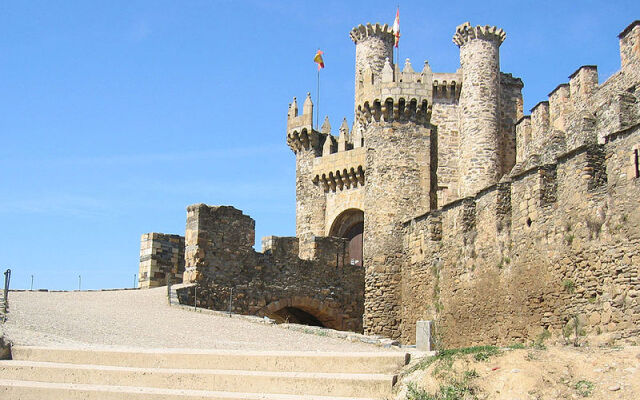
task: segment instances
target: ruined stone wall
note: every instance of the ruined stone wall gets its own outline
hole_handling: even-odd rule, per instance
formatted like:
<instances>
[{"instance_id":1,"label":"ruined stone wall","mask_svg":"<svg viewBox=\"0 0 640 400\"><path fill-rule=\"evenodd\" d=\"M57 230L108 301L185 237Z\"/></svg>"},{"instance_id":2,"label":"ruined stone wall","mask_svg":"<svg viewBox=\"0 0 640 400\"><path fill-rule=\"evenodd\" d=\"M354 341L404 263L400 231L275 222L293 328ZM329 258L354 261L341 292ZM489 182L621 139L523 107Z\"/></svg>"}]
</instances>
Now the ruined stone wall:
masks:
<instances>
[{"instance_id":1,"label":"ruined stone wall","mask_svg":"<svg viewBox=\"0 0 640 400\"><path fill-rule=\"evenodd\" d=\"M362 268L345 263L348 257L346 241L340 238L318 237L311 234L298 237L268 237L263 240L263 253L256 252L252 247L254 240L254 220L232 207L215 207L199 204L188 207L186 243L186 266L188 273L185 282L197 283L197 289L193 286L180 290L181 303L193 305L196 298L199 307L225 311L230 310L235 313L265 315L276 318L284 308L295 308L311 314L327 327L343 330L362 331L362 323L364 288L364 272ZM298 258L301 241L310 252L305 260Z\"/></svg>"},{"instance_id":2,"label":"ruined stone wall","mask_svg":"<svg viewBox=\"0 0 640 400\"><path fill-rule=\"evenodd\" d=\"M145 233L141 237L138 288L146 288L166 285L169 278L174 283L182 283L183 273L185 269L184 254L185 239L183 236L159 233Z\"/></svg>"},{"instance_id":3,"label":"ruined stone wall","mask_svg":"<svg viewBox=\"0 0 640 400\"><path fill-rule=\"evenodd\" d=\"M584 146L560 157L556 164L536 167L512 176L509 182L487 188L472 199L454 202L433 213L412 220L405 225L406 264L403 273L403 341L414 341L416 319L436 319L444 346L464 346L476 344L501 344L533 340L545 330L559 336L569 320L577 315L588 335L609 334L612 340L634 337L640 332L640 209L640 180L634 176L633 151L640 144L640 127L609 135L607 145Z\"/></svg>"}]
</instances>

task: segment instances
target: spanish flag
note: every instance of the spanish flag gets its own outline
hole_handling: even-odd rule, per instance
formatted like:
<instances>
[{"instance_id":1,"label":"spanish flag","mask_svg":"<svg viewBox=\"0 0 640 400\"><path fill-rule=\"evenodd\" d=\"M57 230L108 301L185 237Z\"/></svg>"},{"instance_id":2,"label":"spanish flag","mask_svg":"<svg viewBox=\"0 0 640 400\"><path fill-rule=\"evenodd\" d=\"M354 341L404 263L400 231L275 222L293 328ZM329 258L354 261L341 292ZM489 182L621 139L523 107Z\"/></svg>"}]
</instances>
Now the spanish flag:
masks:
<instances>
[{"instance_id":1,"label":"spanish flag","mask_svg":"<svg viewBox=\"0 0 640 400\"><path fill-rule=\"evenodd\" d=\"M324 53L320 50L319 49L312 60L318 64L318 70L324 68L324 63L322 55Z\"/></svg>"},{"instance_id":2,"label":"spanish flag","mask_svg":"<svg viewBox=\"0 0 640 400\"><path fill-rule=\"evenodd\" d=\"M400 37L399 17L399 7L398 7L395 19L393 25L393 33L395 37L395 41L394 45L397 49L399 41Z\"/></svg>"}]
</instances>

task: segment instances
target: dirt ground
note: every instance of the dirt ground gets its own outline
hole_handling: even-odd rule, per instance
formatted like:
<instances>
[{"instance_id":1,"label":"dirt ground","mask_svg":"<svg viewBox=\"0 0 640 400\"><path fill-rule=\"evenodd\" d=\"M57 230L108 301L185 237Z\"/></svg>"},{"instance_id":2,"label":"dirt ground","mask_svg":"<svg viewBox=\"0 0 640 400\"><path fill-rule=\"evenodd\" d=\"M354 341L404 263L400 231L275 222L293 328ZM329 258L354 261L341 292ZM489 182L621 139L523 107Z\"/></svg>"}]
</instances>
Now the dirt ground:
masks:
<instances>
[{"instance_id":1,"label":"dirt ground","mask_svg":"<svg viewBox=\"0 0 640 400\"><path fill-rule=\"evenodd\" d=\"M479 356L472 354L456 354L450 357L437 358L430 363L421 360L422 366L411 365L397 389L397 400L413 399L420 400L488 399L505 400L534 400L579 399L640 400L640 346L618 347L592 347L550 346L546 348L533 348L498 350L496 355L486 351ZM408 390L408 386L414 386L414 390Z\"/></svg>"}]
</instances>

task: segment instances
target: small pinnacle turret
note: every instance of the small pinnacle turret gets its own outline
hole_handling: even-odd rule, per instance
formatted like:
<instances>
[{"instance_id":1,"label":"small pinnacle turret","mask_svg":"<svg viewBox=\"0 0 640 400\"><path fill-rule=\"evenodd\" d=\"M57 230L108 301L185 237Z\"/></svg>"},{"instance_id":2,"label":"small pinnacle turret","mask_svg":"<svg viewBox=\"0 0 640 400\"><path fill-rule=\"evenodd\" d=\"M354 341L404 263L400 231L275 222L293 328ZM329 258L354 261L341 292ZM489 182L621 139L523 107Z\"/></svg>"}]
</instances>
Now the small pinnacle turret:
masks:
<instances>
[{"instance_id":1,"label":"small pinnacle turret","mask_svg":"<svg viewBox=\"0 0 640 400\"><path fill-rule=\"evenodd\" d=\"M311 115L313 114L313 104L311 98L310 92L308 92L305 100L303 104L303 114L308 115L308 114Z\"/></svg>"},{"instance_id":2,"label":"small pinnacle turret","mask_svg":"<svg viewBox=\"0 0 640 400\"><path fill-rule=\"evenodd\" d=\"M404 67L402 72L405 73L414 73L415 71L413 69L409 58L406 58Z\"/></svg>"},{"instance_id":3,"label":"small pinnacle turret","mask_svg":"<svg viewBox=\"0 0 640 400\"><path fill-rule=\"evenodd\" d=\"M325 118L320 130L321 133L330 135L331 133L331 126L328 115L327 117L326 115Z\"/></svg>"},{"instance_id":4,"label":"small pinnacle turret","mask_svg":"<svg viewBox=\"0 0 640 400\"><path fill-rule=\"evenodd\" d=\"M295 96L293 99L293 102L289 104L289 118L293 118L298 116L298 109L297 100Z\"/></svg>"}]
</instances>

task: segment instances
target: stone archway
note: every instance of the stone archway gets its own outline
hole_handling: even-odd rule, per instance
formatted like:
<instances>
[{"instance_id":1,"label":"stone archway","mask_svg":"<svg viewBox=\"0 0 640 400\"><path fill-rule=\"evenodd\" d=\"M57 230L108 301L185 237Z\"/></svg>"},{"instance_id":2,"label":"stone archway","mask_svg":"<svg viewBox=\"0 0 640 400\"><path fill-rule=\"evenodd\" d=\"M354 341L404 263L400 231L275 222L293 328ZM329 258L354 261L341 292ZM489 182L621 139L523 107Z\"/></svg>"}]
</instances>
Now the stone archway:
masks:
<instances>
[{"instance_id":1,"label":"stone archway","mask_svg":"<svg viewBox=\"0 0 640 400\"><path fill-rule=\"evenodd\" d=\"M337 216L332 224L329 232L329 236L346 238L349 242L349 260L352 265L363 266L363 241L364 219L364 213L361 209L352 208L344 211Z\"/></svg>"},{"instance_id":2,"label":"stone archway","mask_svg":"<svg viewBox=\"0 0 640 400\"><path fill-rule=\"evenodd\" d=\"M308 297L295 296L290 298L282 299L273 302L267 305L258 311L257 315L262 316L266 316L273 319L278 323L287 322L297 323L316 326L320 326L332 329L341 330L352 330L352 326L345 326L343 318L338 312L339 308L336 304L327 303Z\"/></svg>"}]
</instances>

